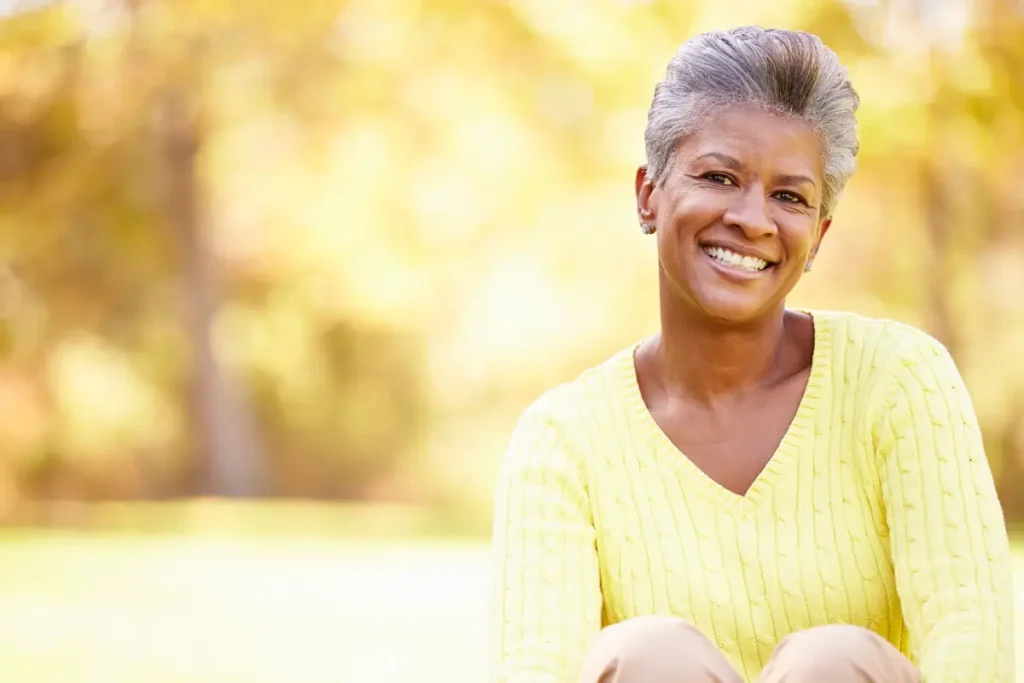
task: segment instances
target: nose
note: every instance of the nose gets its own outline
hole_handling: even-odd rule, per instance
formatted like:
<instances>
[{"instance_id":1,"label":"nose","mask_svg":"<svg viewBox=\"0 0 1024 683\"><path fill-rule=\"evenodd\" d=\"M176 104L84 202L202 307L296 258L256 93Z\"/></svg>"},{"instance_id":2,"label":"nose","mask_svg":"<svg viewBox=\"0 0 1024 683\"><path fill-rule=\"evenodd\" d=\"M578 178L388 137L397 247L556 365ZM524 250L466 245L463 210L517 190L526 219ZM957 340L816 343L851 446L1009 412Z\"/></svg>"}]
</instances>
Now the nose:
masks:
<instances>
[{"instance_id":1,"label":"nose","mask_svg":"<svg viewBox=\"0 0 1024 683\"><path fill-rule=\"evenodd\" d=\"M769 207L763 191L756 184L748 187L745 192L735 194L735 199L728 208L723 217L726 224L740 228L744 233L747 239L754 240L758 238L777 234L778 228L774 220L768 214Z\"/></svg>"}]
</instances>

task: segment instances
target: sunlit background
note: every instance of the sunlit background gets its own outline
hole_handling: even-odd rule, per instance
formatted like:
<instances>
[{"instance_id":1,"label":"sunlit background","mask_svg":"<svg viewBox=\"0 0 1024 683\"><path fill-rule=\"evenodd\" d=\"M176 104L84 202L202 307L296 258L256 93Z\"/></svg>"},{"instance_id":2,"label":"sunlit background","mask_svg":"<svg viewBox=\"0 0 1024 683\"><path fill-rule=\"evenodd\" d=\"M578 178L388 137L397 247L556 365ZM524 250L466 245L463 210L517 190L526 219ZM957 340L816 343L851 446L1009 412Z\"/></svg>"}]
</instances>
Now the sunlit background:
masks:
<instances>
[{"instance_id":1,"label":"sunlit background","mask_svg":"<svg viewBox=\"0 0 1024 683\"><path fill-rule=\"evenodd\" d=\"M1024 3L1019 0L703 0L348 0L287 3L279 0L4 0L0 2L0 610L0 675L5 683L324 683L473 682L485 681L489 507L497 469L517 414L538 394L656 329L655 244L638 230L631 190L650 96L676 46L698 31L747 23L817 32L846 62L862 99L860 163L813 273L802 282L791 303L891 317L924 327L950 347L972 391L1008 520L1024 522Z\"/></svg>"}]
</instances>

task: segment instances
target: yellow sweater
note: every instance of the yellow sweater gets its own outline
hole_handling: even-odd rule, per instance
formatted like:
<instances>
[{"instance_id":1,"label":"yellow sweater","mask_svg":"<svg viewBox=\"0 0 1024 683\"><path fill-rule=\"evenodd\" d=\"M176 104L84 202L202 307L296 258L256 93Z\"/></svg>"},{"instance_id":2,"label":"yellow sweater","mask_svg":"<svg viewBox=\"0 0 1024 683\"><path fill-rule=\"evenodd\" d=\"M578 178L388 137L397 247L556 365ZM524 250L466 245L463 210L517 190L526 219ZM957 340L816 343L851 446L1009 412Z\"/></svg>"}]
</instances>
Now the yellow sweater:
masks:
<instances>
[{"instance_id":1,"label":"yellow sweater","mask_svg":"<svg viewBox=\"0 0 1024 683\"><path fill-rule=\"evenodd\" d=\"M780 640L792 632L821 624L852 623L880 633L918 665L926 683L1011 683L1013 676L1013 600L1007 534L973 408L963 381L944 347L922 332L899 323L830 312L815 312L815 347L808 385L795 417L771 460L745 496L736 495L712 481L673 446L648 413L636 382L632 345L573 381L549 391L525 411L511 439L497 489L495 509L492 680L502 683L575 683L587 645L602 626L640 615L666 614L684 617L713 639L748 681L755 679Z\"/></svg>"}]
</instances>

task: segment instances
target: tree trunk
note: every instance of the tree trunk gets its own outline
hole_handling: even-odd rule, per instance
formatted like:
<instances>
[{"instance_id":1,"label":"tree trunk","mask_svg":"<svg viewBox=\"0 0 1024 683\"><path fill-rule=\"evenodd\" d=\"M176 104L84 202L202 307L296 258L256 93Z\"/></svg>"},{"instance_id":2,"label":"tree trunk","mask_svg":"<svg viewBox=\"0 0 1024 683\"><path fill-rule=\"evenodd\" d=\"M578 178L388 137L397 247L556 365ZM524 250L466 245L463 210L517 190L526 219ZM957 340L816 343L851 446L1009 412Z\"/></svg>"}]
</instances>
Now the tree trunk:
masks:
<instances>
[{"instance_id":1,"label":"tree trunk","mask_svg":"<svg viewBox=\"0 0 1024 683\"><path fill-rule=\"evenodd\" d=\"M161 100L159 115L159 134L166 172L168 217L170 226L179 243L183 270L183 294L186 305L186 327L193 357L193 417L201 448L201 487L207 495L233 497L256 496L266 492L265 462L249 403L238 385L227 373L217 357L211 335L218 302L214 272L214 261L204 241L199 183L196 164L201 135L198 117L180 90L169 89Z\"/></svg>"}]
</instances>

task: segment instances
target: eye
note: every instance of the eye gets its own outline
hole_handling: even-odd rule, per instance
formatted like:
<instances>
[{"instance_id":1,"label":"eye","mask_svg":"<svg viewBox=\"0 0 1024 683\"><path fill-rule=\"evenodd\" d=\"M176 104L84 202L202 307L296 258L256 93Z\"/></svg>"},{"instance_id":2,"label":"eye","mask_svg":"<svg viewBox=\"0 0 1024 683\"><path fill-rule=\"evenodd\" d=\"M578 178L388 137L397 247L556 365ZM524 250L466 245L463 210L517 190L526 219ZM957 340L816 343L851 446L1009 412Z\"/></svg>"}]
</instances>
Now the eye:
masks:
<instances>
[{"instance_id":1,"label":"eye","mask_svg":"<svg viewBox=\"0 0 1024 683\"><path fill-rule=\"evenodd\" d=\"M726 174L718 172L711 172L703 175L702 178L718 184L732 186L737 185L733 178Z\"/></svg>"},{"instance_id":2,"label":"eye","mask_svg":"<svg viewBox=\"0 0 1024 683\"><path fill-rule=\"evenodd\" d=\"M786 191L780 191L775 194L776 197L787 203L808 205L807 201L800 196L792 192Z\"/></svg>"}]
</instances>

